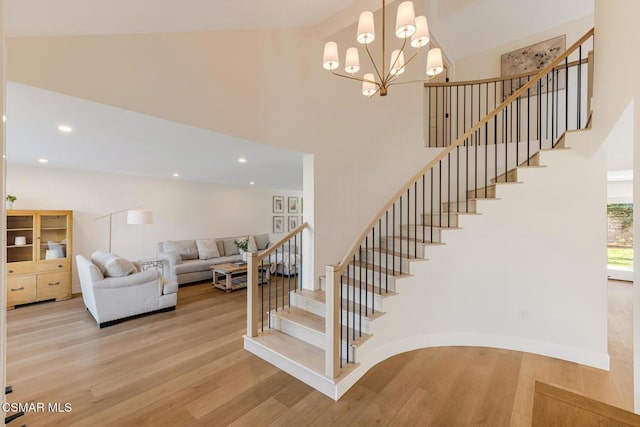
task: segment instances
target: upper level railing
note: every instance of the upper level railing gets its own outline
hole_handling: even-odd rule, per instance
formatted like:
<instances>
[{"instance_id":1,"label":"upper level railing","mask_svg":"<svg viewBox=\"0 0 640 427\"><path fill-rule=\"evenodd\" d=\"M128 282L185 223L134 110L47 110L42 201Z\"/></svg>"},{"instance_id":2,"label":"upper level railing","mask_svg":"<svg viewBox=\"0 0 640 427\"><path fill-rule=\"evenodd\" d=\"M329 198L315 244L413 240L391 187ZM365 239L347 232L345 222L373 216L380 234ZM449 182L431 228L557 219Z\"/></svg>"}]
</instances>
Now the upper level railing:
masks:
<instances>
[{"instance_id":1,"label":"upper level railing","mask_svg":"<svg viewBox=\"0 0 640 427\"><path fill-rule=\"evenodd\" d=\"M586 42L572 55L576 58L572 60L567 57L524 92L518 99L510 113L509 121L511 126L505 126L500 120L499 126L503 131L497 133L495 140L498 144L507 142L522 141L526 139L539 140L556 140L566 129L582 127L590 110L590 93L583 92L588 83L585 77L593 74L588 71L589 54L593 46ZM426 97L425 140L427 147L448 147L482 118L487 115L518 89L536 77L538 71L503 77L469 81L438 83L425 83ZM494 139L485 140L485 135L479 135L476 144L494 144ZM581 94L577 99L574 112L568 99ZM527 127L527 117L530 125L535 120L536 126Z\"/></svg>"},{"instance_id":2,"label":"upper level railing","mask_svg":"<svg viewBox=\"0 0 640 427\"><path fill-rule=\"evenodd\" d=\"M325 374L333 379L344 361L353 361L352 344L366 333L366 318L377 311L375 296L391 290L394 279L408 273L408 260L424 257L424 249L427 245L440 243L443 230L456 228L459 213L475 212L476 199L495 197L495 183L513 181L513 171L517 166L534 164L536 152L544 148L552 148L566 130L583 128L587 121L592 67L584 63L586 52L592 49L594 31L590 30L555 60L533 76L516 77L518 88L500 79L457 85L453 83L429 85L430 89L446 93L449 123L439 133L449 135L441 141L442 151L398 190L366 226L346 253L338 265L326 267L326 322L325 326L327 345ZM470 102L474 109L465 108L465 102Z\"/></svg>"},{"instance_id":3,"label":"upper level railing","mask_svg":"<svg viewBox=\"0 0 640 427\"><path fill-rule=\"evenodd\" d=\"M276 312L290 306L290 292L302 288L302 275L304 267L302 254L303 232L309 226L306 222L292 231L273 245L261 252L253 252L248 254L247 263L247 298L248 302L247 311L247 335L253 337L257 336L258 332L271 328L272 324L271 320L272 312Z\"/></svg>"}]
</instances>

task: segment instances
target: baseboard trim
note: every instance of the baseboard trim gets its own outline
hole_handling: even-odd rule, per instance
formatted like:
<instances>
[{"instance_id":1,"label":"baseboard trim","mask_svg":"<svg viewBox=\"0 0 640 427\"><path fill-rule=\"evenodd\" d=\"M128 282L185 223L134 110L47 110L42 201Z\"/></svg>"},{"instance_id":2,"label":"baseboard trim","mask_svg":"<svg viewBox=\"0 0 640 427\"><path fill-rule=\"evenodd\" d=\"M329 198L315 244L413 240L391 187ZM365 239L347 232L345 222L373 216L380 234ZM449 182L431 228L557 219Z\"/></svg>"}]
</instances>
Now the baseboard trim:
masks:
<instances>
[{"instance_id":1,"label":"baseboard trim","mask_svg":"<svg viewBox=\"0 0 640 427\"><path fill-rule=\"evenodd\" d=\"M142 313L131 316L126 317L105 322L97 323L100 329L107 327L112 326L119 323L137 318L143 317L149 315L159 313L173 311L176 309L176 306L168 307L156 310L150 312Z\"/></svg>"}]
</instances>

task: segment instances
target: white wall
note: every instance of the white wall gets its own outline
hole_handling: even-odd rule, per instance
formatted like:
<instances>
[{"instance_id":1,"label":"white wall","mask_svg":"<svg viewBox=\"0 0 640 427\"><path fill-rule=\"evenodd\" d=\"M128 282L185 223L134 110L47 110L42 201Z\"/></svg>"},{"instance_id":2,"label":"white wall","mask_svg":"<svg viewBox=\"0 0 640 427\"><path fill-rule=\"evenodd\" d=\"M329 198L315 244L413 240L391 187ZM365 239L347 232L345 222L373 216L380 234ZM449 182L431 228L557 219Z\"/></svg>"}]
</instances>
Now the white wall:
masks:
<instances>
[{"instance_id":1,"label":"white wall","mask_svg":"<svg viewBox=\"0 0 640 427\"><path fill-rule=\"evenodd\" d=\"M629 125L629 130L621 133L627 135L628 143L633 145L633 166L640 164L640 82L635 71L640 67L640 56L629 54L628 47L640 45L640 28L637 24L637 18L640 14L640 2L629 0L595 0L595 23L597 48L595 66L594 99L594 117L593 128L595 140L601 144L608 144L609 135L616 134L615 126L629 107L633 113L633 119ZM640 286L634 286L633 296L634 306L634 381L635 411L640 412ZM634 200L640 198L640 174L634 171ZM634 235L640 235L640 210L634 210ZM640 283L640 263L635 256L634 269L635 284ZM640 253L640 239L635 239L635 253Z\"/></svg>"},{"instance_id":2,"label":"white wall","mask_svg":"<svg viewBox=\"0 0 640 427\"><path fill-rule=\"evenodd\" d=\"M323 273L325 265L338 263L364 226L395 191L428 161L422 142L423 91L420 84L393 86L387 97L364 98L359 83L334 77L321 67L322 47L327 39L337 40L342 51L354 44L359 8L346 16L350 26L329 36L326 28L336 29L331 22L312 28L225 32L10 39L9 75L11 80L243 138L314 154L314 265ZM406 81L424 77L426 53L407 67ZM220 58L232 58L233 67L220 67ZM399 45L398 39L390 39L388 48ZM363 66L368 60L361 54Z\"/></svg>"},{"instance_id":3,"label":"white wall","mask_svg":"<svg viewBox=\"0 0 640 427\"><path fill-rule=\"evenodd\" d=\"M126 213L113 216L112 251L127 258L134 259L154 258L156 254L156 245L158 241L233 236L248 234L272 233L272 195L301 196L301 192L253 187L242 187L112 174L10 164L8 168L7 190L18 197L14 209L62 209L74 211L73 253L88 256L95 250L108 250L108 219L93 220L104 214L139 206L153 211L154 223L150 225L126 225ZM74 268L73 279L73 292L81 292L77 274ZM271 235L272 243L285 235Z\"/></svg>"}]
</instances>

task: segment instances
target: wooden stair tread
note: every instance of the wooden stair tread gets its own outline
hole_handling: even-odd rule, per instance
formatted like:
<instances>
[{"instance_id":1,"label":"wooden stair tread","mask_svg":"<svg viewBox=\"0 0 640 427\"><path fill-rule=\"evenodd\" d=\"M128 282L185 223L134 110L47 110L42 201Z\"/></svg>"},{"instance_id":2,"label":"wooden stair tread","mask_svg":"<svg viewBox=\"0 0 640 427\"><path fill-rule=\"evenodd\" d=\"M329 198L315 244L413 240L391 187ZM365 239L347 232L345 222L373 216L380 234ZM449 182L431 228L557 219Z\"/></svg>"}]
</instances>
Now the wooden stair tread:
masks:
<instances>
[{"instance_id":1,"label":"wooden stair tread","mask_svg":"<svg viewBox=\"0 0 640 427\"><path fill-rule=\"evenodd\" d=\"M313 291L309 290L298 290L297 293L305 297L313 299L324 304L326 301L326 295L325 291L317 290ZM322 323L321 327L312 327L315 329L324 333L325 329L324 322L324 317L316 315L298 307L289 307L294 312L294 316L297 311L303 311L310 315L305 317L312 319L317 325L321 324L314 318L319 317ZM380 317L385 312L379 311L374 312L362 317L368 318L370 320ZM361 312L365 313L365 308L359 304L355 304L355 307L361 307ZM352 310L354 306L354 301L348 301L349 307ZM347 299L343 298L342 301L343 307L347 307ZM371 309L367 310L371 312Z\"/></svg>"},{"instance_id":2,"label":"wooden stair tread","mask_svg":"<svg viewBox=\"0 0 640 427\"><path fill-rule=\"evenodd\" d=\"M384 288L380 290L380 287L369 284L362 283L363 287L363 290L373 294L375 294L383 298L385 298L397 295L397 292L387 291ZM351 286L351 281L349 277L343 274L345 280L342 285ZM325 275L320 277L325 278ZM349 282L346 281L349 280Z\"/></svg>"},{"instance_id":3,"label":"wooden stair tread","mask_svg":"<svg viewBox=\"0 0 640 427\"><path fill-rule=\"evenodd\" d=\"M408 255L404 253L400 254L402 253L388 249L376 248L371 248L373 249L368 249L370 250L381 253L385 255L394 256L402 256L411 261L419 261L428 260L425 258L416 257L413 255Z\"/></svg>"},{"instance_id":4,"label":"wooden stair tread","mask_svg":"<svg viewBox=\"0 0 640 427\"><path fill-rule=\"evenodd\" d=\"M257 337L250 338L261 345L285 357L299 365L319 375L324 375L325 365L325 351L303 341L274 329L270 329L259 333ZM348 363L343 359L342 368L338 377L333 380L337 382L360 364Z\"/></svg>"},{"instance_id":5,"label":"wooden stair tread","mask_svg":"<svg viewBox=\"0 0 640 427\"><path fill-rule=\"evenodd\" d=\"M410 224L405 224L401 226L404 227L416 227L420 228L429 229L434 228L432 229L447 230L459 230L463 228L461 227L449 227L440 225L440 226L433 225L433 226L425 224L418 224L408 223ZM384 236L387 237L391 237L389 236Z\"/></svg>"},{"instance_id":6,"label":"wooden stair tread","mask_svg":"<svg viewBox=\"0 0 640 427\"><path fill-rule=\"evenodd\" d=\"M406 273L400 274L397 268L394 275L393 270L386 269L376 265L371 264L367 265L366 264L356 260L351 262L350 265L354 266L357 268L361 268L374 271L379 273L384 274L398 278L403 277L411 277L412 275ZM411 238L405 238L404 240L411 240Z\"/></svg>"}]
</instances>

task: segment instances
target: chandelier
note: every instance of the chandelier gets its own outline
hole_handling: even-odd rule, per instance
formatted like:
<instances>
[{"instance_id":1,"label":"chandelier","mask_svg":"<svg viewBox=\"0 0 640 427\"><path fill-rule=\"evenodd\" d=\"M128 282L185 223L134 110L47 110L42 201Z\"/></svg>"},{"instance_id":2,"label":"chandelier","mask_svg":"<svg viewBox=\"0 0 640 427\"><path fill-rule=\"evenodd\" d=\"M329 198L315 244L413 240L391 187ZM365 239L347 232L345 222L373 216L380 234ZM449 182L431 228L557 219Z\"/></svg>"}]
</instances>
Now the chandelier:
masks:
<instances>
[{"instance_id":1,"label":"chandelier","mask_svg":"<svg viewBox=\"0 0 640 427\"><path fill-rule=\"evenodd\" d=\"M324 46L323 67L337 76L362 82L362 94L368 97L372 97L379 92L381 96L387 96L389 86L400 83L395 81L405 72L405 67L418 55L422 48L428 44L430 39L427 20L425 16L415 17L413 1L406 1L399 4L397 11L395 36L403 40L401 47L391 53L388 71L385 66L386 52L386 44L385 29L386 25L385 0L382 0L382 44L381 67L377 66L369 49L369 45L375 40L374 15L370 10L360 13L356 41L363 45L375 71L375 75L371 73L367 73L360 77L356 74L360 69L359 52L357 47L347 48L345 60L345 69L346 75L336 72L339 66L339 58L337 42L328 41ZM427 77L430 80L443 71L442 51L438 48L428 50L426 71ZM407 61L405 61L405 49L409 40L410 47L415 49Z\"/></svg>"}]
</instances>

